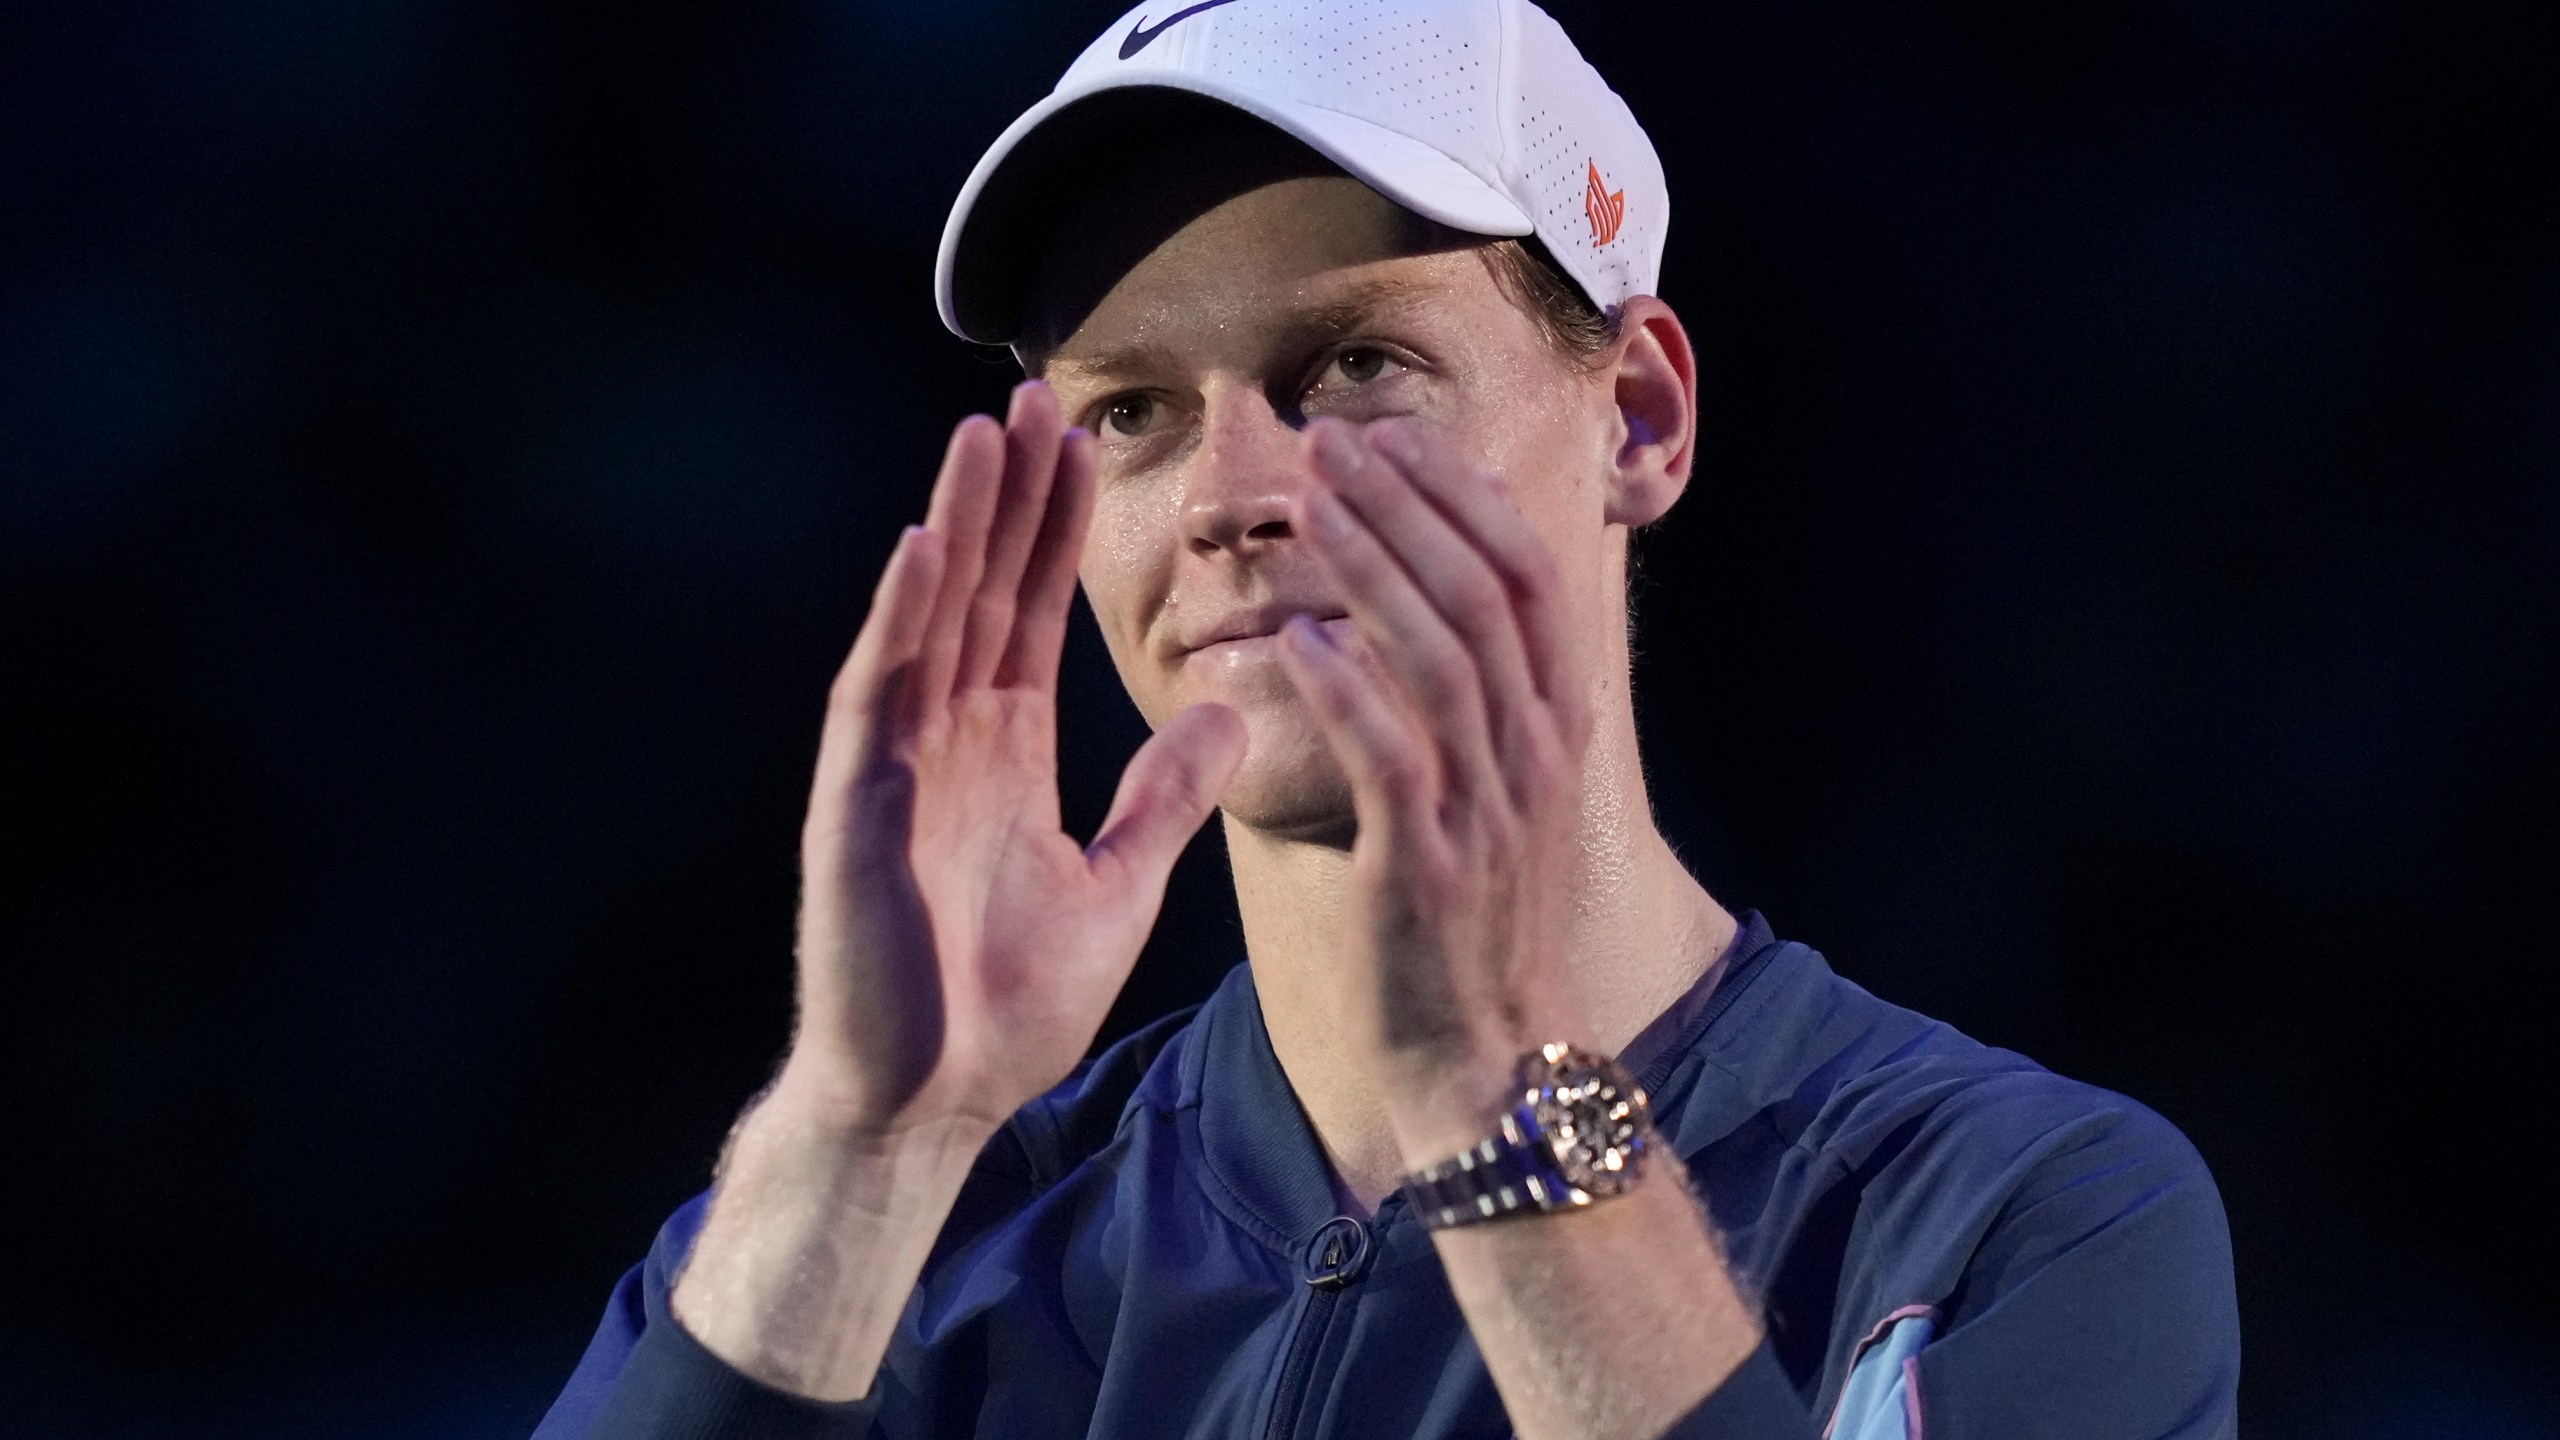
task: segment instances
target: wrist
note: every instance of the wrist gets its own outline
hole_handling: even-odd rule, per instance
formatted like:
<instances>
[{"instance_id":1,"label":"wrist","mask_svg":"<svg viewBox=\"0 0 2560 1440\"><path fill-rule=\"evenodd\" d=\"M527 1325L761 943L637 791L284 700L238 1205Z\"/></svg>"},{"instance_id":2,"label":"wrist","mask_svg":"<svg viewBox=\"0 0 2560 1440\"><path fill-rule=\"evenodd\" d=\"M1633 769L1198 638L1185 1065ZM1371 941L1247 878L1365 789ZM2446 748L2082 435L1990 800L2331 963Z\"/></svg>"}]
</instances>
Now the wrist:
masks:
<instances>
[{"instance_id":1,"label":"wrist","mask_svg":"<svg viewBox=\"0 0 2560 1440\"><path fill-rule=\"evenodd\" d=\"M732 1136L729 1169L744 1151L772 1157L803 1156L832 1168L891 1169L919 1173L966 1169L1002 1123L959 1112L912 1113L883 1117L860 1105L848 1103L829 1088L803 1082L788 1065L781 1077L741 1118Z\"/></svg>"},{"instance_id":2,"label":"wrist","mask_svg":"<svg viewBox=\"0 0 2560 1440\"><path fill-rule=\"evenodd\" d=\"M740 1371L770 1386L821 1400L847 1400L865 1394L895 1319L992 1128L967 1116L945 1116L885 1128L803 1089L779 1081L737 1125L722 1161L710 1212L670 1299L674 1316L706 1349Z\"/></svg>"},{"instance_id":3,"label":"wrist","mask_svg":"<svg viewBox=\"0 0 2560 1440\"><path fill-rule=\"evenodd\" d=\"M1386 1114L1407 1171L1417 1170L1446 1159L1482 1140L1522 1101L1521 1059L1536 1046L1523 1043L1516 1048L1484 1049L1443 1057L1437 1067L1384 1087Z\"/></svg>"},{"instance_id":4,"label":"wrist","mask_svg":"<svg viewBox=\"0 0 2560 1440\"><path fill-rule=\"evenodd\" d=\"M980 1142L993 1134L1027 1099L978 1103L984 1084L972 1084L952 1075L926 1075L891 1082L839 1045L813 1044L804 1036L794 1045L774 1079L743 1118L769 1112L788 1117L795 1126L852 1148L885 1153L938 1137L975 1131Z\"/></svg>"},{"instance_id":5,"label":"wrist","mask_svg":"<svg viewBox=\"0 0 2560 1440\"><path fill-rule=\"evenodd\" d=\"M1629 1192L1640 1179L1654 1143L1647 1095L1634 1078L1610 1056L1562 1042L1552 1042L1520 1060L1507 1111L1458 1150L1409 1169L1400 1186L1426 1226L1436 1231L1514 1216L1582 1209ZM1435 1133L1420 1143L1442 1151L1448 1143Z\"/></svg>"},{"instance_id":6,"label":"wrist","mask_svg":"<svg viewBox=\"0 0 2560 1440\"><path fill-rule=\"evenodd\" d=\"M1544 1007L1534 1018L1517 1013L1500 1023L1486 1023L1443 1044L1394 1055L1384 1067L1379 1088L1387 1118L1409 1170L1436 1163L1480 1141L1523 1100L1522 1068L1524 1060L1544 1045L1558 1040L1583 1045L1588 1028L1563 1005Z\"/></svg>"}]
</instances>

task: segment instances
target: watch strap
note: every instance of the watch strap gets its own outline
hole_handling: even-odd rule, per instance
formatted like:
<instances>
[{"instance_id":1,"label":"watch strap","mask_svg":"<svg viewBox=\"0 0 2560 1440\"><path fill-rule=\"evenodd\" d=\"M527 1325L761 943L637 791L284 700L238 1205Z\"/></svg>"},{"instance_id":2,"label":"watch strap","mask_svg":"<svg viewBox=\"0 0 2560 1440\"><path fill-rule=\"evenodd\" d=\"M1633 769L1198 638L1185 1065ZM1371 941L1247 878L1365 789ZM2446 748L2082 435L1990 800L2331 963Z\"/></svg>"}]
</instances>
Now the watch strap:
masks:
<instances>
[{"instance_id":1,"label":"watch strap","mask_svg":"<svg viewBox=\"0 0 2560 1440\"><path fill-rule=\"evenodd\" d=\"M1430 1230L1496 1219L1524 1212L1542 1212L1588 1201L1563 1182L1548 1155L1533 1112L1525 1106L1504 1116L1497 1132L1454 1156L1406 1177L1401 1188L1410 1206Z\"/></svg>"}]
</instances>

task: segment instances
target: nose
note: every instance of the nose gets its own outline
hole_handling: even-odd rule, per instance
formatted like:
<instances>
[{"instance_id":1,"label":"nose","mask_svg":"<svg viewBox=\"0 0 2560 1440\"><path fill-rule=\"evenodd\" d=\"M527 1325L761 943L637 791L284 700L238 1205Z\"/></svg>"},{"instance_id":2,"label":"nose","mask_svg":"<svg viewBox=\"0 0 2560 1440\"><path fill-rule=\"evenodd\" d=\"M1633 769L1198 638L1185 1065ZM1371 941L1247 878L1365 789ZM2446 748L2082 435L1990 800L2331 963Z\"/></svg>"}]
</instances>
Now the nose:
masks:
<instances>
[{"instance_id":1,"label":"nose","mask_svg":"<svg viewBox=\"0 0 2560 1440\"><path fill-rule=\"evenodd\" d=\"M1294 539L1289 515L1292 498L1309 483L1303 439L1255 386L1213 386L1204 397L1202 441L1189 458L1183 488L1182 518L1186 547L1199 558L1260 559Z\"/></svg>"}]
</instances>

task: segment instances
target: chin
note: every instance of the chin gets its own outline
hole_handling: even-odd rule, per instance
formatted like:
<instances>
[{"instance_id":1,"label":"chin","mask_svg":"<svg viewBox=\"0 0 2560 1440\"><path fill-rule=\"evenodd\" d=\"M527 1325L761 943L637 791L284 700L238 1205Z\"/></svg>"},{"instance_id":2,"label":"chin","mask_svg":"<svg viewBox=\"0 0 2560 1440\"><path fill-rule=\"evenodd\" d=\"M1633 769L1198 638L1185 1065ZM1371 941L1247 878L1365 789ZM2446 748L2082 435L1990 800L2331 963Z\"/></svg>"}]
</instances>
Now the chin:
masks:
<instances>
[{"instance_id":1,"label":"chin","mask_svg":"<svg viewBox=\"0 0 2560 1440\"><path fill-rule=\"evenodd\" d=\"M1349 847L1355 831L1351 785L1327 746L1299 716L1247 710L1249 746L1246 758L1220 799L1220 809L1234 822L1271 837Z\"/></svg>"}]
</instances>

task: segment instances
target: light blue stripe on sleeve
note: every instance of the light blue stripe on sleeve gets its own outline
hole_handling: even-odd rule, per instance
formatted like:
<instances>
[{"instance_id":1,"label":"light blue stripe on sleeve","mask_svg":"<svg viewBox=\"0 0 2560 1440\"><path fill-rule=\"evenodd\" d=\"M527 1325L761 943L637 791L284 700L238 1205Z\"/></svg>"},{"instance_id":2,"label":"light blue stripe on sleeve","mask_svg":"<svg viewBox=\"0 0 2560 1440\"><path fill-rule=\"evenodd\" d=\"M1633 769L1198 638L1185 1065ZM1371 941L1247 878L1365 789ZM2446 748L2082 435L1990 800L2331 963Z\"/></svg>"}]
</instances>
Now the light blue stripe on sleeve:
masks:
<instances>
[{"instance_id":1,"label":"light blue stripe on sleeve","mask_svg":"<svg viewBox=\"0 0 2560 1440\"><path fill-rule=\"evenodd\" d=\"M1861 1345L1826 1433L1827 1440L1923 1440L1917 1383L1907 1364L1933 1337L1934 1312L1917 1307L1891 1317Z\"/></svg>"}]
</instances>

